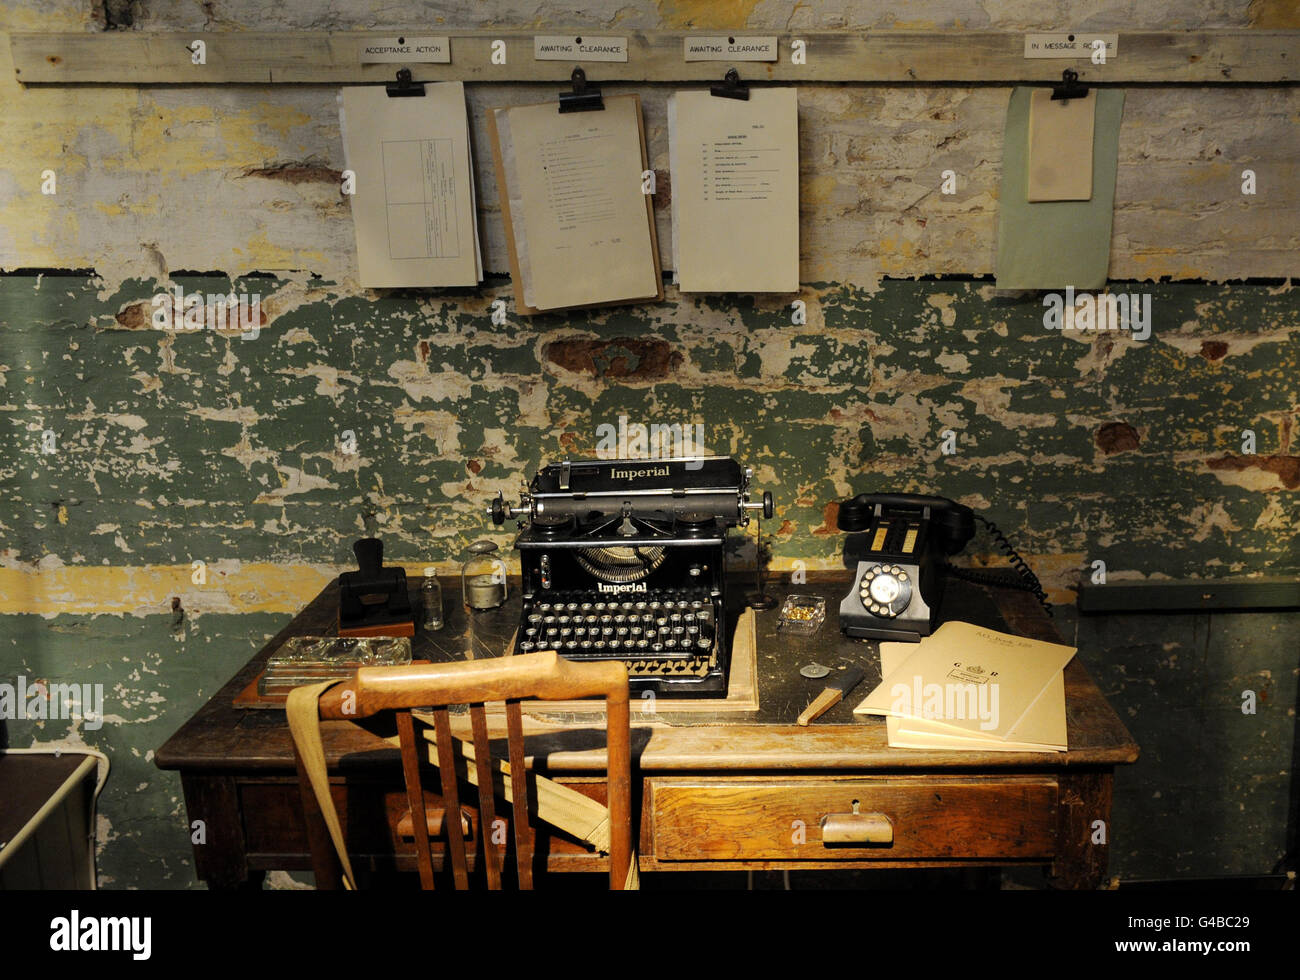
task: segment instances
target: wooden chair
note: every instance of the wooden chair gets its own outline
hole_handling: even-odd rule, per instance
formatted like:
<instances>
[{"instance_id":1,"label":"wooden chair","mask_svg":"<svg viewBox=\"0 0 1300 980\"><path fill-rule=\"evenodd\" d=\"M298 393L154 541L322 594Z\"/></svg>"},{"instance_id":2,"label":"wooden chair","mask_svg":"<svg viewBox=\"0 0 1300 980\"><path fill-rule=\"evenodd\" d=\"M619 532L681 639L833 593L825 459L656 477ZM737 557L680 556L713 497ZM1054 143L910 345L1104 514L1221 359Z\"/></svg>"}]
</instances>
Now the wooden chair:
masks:
<instances>
[{"instance_id":1,"label":"wooden chair","mask_svg":"<svg viewBox=\"0 0 1300 980\"><path fill-rule=\"evenodd\" d=\"M513 830L519 886L532 888L533 840L529 814L520 699L561 700L604 695L606 703L610 888L635 887L636 874L631 843L631 803L628 686L626 666L614 660L579 664L547 652L448 664L361 668L349 679L294 689L287 705L319 886L330 887L319 872L335 855L318 853L333 844L346 888L355 883L329 790L319 727L320 720L355 720L394 710L421 881L426 890L434 885L432 850L421 769L428 742L417 734L412 709L431 708L445 817L441 822L455 885L459 890L469 886L465 833L460 819L461 796L457 778L457 741L452 738L448 706L468 704L471 724L474 774L478 789L478 826L485 880L489 888L501 887L500 854L487 842L497 819L493 779L502 766L490 758L485 701L505 701ZM324 817L329 836L319 833L319 817Z\"/></svg>"}]
</instances>

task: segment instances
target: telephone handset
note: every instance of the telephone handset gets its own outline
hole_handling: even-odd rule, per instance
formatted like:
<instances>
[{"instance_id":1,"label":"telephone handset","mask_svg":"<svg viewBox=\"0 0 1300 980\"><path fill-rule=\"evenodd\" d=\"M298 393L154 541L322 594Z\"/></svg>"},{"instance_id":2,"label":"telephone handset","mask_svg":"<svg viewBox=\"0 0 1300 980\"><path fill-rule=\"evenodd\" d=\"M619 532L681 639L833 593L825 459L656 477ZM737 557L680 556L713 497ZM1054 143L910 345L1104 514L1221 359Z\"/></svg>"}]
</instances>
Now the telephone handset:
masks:
<instances>
[{"instance_id":1,"label":"telephone handset","mask_svg":"<svg viewBox=\"0 0 1300 980\"><path fill-rule=\"evenodd\" d=\"M994 524L959 503L937 496L862 493L840 504L837 520L839 529L850 533L845 546L845 560L857 560L854 584L840 606L840 629L849 636L889 640L918 641L929 634L940 624L940 609L947 573L987 584L1020 588L1034 593L1046 607L1046 594L1036 576ZM961 552L974 535L977 520L990 530L1002 551L1011 557L1018 581L949 565L946 558Z\"/></svg>"}]
</instances>

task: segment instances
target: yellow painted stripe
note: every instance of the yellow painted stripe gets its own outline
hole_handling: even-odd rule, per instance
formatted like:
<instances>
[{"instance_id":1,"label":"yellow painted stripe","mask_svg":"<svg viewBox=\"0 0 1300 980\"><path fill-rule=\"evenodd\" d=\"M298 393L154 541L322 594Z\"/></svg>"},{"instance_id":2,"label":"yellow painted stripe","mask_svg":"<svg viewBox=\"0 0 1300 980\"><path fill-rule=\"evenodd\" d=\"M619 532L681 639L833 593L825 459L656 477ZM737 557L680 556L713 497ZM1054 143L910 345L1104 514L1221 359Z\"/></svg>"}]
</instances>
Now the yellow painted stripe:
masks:
<instances>
[{"instance_id":1,"label":"yellow painted stripe","mask_svg":"<svg viewBox=\"0 0 1300 980\"><path fill-rule=\"evenodd\" d=\"M206 566L204 584L195 584L190 566L69 566L39 569L0 567L0 614L100 614L149 615L170 613L172 597L180 596L182 607L189 612L240 613L261 612L272 613L297 612L339 573L332 566L287 565L225 561Z\"/></svg>"},{"instance_id":2,"label":"yellow painted stripe","mask_svg":"<svg viewBox=\"0 0 1300 980\"><path fill-rule=\"evenodd\" d=\"M182 608L191 613L297 613L347 567L318 564L245 563L229 559L206 565L204 584L193 582L194 571L188 566L65 566L52 568L0 567L0 614L110 614L144 616L170 613L172 597L180 596ZM1030 560L1044 581L1054 602L1073 602L1073 594L1064 589L1077 580L1080 555L1034 556ZM797 569L812 571L843 568L838 559L796 560L780 559L767 569L766 580L773 591L796 590L788 574ZM460 572L458 563L434 562L445 585ZM424 563L401 563L411 578L422 575ZM518 574L518 562L510 562L510 573Z\"/></svg>"}]
</instances>

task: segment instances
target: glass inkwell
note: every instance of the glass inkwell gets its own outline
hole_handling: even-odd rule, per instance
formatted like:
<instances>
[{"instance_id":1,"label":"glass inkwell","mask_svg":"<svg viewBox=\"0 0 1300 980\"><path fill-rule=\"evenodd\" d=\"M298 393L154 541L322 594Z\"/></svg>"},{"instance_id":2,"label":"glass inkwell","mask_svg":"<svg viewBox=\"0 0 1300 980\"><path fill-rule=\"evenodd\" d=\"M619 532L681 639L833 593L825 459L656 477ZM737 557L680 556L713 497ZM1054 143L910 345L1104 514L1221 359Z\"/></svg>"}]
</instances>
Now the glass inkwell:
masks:
<instances>
[{"instance_id":1,"label":"glass inkwell","mask_svg":"<svg viewBox=\"0 0 1300 980\"><path fill-rule=\"evenodd\" d=\"M477 614L497 609L503 606L508 596L507 578L504 563L496 554L498 546L494 541L484 539L474 543L466 549L468 556L461 566L461 579L462 597L466 612L468 632L468 659L475 659L475 636L477 632Z\"/></svg>"}]
</instances>

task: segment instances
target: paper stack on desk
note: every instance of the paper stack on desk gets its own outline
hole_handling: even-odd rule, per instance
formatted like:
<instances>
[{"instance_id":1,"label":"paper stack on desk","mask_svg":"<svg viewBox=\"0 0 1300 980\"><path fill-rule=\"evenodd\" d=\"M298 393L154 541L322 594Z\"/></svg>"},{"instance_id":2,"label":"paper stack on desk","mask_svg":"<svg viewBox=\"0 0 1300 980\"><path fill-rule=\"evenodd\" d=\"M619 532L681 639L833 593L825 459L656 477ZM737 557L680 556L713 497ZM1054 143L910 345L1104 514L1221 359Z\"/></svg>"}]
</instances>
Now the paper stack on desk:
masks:
<instances>
[{"instance_id":1,"label":"paper stack on desk","mask_svg":"<svg viewBox=\"0 0 1300 980\"><path fill-rule=\"evenodd\" d=\"M882 681L855 710L857 714L885 715L890 746L897 747L979 751L1066 751L1067 741L1063 669L1077 650L1072 647L1024 638L965 623L948 622L918 644L881 642Z\"/></svg>"}]
</instances>

